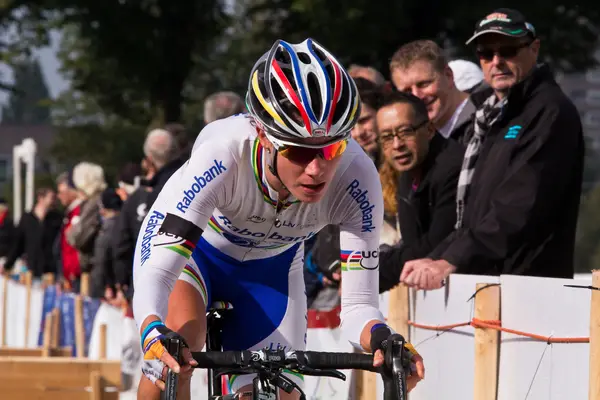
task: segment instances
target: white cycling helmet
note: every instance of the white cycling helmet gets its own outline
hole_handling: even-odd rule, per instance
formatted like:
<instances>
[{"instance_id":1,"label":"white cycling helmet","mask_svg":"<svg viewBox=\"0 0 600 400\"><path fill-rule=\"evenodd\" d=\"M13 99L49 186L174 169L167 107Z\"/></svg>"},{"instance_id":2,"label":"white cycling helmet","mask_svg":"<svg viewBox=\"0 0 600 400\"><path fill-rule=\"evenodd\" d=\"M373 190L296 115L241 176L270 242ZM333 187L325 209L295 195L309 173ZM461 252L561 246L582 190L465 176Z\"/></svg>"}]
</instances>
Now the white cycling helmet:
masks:
<instances>
[{"instance_id":1,"label":"white cycling helmet","mask_svg":"<svg viewBox=\"0 0 600 400\"><path fill-rule=\"evenodd\" d=\"M338 61L325 49L310 38L298 44L291 44L281 40L276 41L272 48L259 59L251 70L249 86L246 97L248 111L264 129L266 135L275 146L290 145L318 148L348 138L360 114L360 99L354 82ZM320 145L307 144L305 138L327 137L332 139Z\"/></svg>"}]
</instances>

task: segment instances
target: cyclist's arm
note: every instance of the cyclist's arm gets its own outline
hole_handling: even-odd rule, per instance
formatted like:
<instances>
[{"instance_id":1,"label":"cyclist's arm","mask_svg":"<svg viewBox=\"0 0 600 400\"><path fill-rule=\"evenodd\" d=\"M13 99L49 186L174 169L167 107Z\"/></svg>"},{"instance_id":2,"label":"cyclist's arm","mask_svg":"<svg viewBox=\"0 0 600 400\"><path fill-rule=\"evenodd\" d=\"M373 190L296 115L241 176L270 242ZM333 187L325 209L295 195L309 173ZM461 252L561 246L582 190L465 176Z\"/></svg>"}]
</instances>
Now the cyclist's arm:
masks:
<instances>
[{"instance_id":1,"label":"cyclist's arm","mask_svg":"<svg viewBox=\"0 0 600 400\"><path fill-rule=\"evenodd\" d=\"M379 241L383 218L383 204L380 180L372 161L365 156L366 161L358 156L344 174L338 189L340 206L335 209L344 211L340 219L340 236L342 279L342 297L341 326L344 334L355 347L370 352L371 329L375 324L384 323L384 318L379 309Z\"/></svg>"},{"instance_id":2,"label":"cyclist's arm","mask_svg":"<svg viewBox=\"0 0 600 400\"><path fill-rule=\"evenodd\" d=\"M201 132L192 157L167 182L143 221L138 237L134 257L134 286L133 311L138 326L142 332L149 323L156 320L164 321L166 316L169 296L178 278L197 243L207 223L215 208L229 201L237 168L237 162L232 151L214 129L220 124L211 124Z\"/></svg>"}]
</instances>

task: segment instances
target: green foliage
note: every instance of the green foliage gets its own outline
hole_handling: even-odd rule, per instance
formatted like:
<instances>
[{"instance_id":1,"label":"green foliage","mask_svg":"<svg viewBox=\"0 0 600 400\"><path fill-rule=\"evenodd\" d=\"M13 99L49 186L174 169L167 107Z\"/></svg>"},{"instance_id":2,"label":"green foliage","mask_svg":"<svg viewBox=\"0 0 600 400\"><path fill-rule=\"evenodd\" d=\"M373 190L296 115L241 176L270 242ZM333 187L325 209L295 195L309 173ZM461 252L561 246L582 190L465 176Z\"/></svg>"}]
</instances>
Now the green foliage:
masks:
<instances>
[{"instance_id":1,"label":"green foliage","mask_svg":"<svg viewBox=\"0 0 600 400\"><path fill-rule=\"evenodd\" d=\"M142 150L145 131L139 127L121 125L117 126L109 125L100 125L92 123L78 125L59 127L57 137L52 150L52 154L59 163L68 166L73 166L82 161L94 162L104 167L107 182L115 184L111 181L118 173L121 167L128 162L141 160L143 156Z\"/></svg>"},{"instance_id":2,"label":"green foliage","mask_svg":"<svg viewBox=\"0 0 600 400\"><path fill-rule=\"evenodd\" d=\"M22 125L31 124L46 124L50 122L50 97L48 88L44 80L39 61L35 59L26 59L17 63L14 67L14 90L9 97L7 106L3 107L2 112L2 124Z\"/></svg>"},{"instance_id":3,"label":"green foliage","mask_svg":"<svg viewBox=\"0 0 600 400\"><path fill-rule=\"evenodd\" d=\"M463 44L472 34L476 21L500 6L497 2L489 1L480 2L416 1L381 0L375 3L368 0L266 0L250 7L250 13L261 13L270 10L269 24L279 30L273 37L271 29L264 36L294 41L310 36L332 51L346 64L351 62L375 66L387 76L389 59L401 44L418 39L432 39L447 49L451 55L473 58L472 50ZM550 60L562 70L583 70L594 63L592 55L598 43L598 32L591 24L599 25L600 17L597 2L590 0L578 2L578 6L563 7L564 2L535 0L528 2L511 1L502 3L501 7L511 7L521 10L536 28L542 41L542 59Z\"/></svg>"}]
</instances>

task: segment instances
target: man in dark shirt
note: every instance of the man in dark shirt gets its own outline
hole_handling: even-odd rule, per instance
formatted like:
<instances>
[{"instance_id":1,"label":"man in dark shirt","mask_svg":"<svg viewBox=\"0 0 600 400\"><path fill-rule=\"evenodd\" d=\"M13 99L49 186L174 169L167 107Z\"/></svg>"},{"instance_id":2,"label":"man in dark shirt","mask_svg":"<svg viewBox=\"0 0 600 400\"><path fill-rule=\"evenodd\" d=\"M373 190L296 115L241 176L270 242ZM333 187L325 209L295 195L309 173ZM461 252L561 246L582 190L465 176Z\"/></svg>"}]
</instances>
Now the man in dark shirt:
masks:
<instances>
[{"instance_id":1,"label":"man in dark shirt","mask_svg":"<svg viewBox=\"0 0 600 400\"><path fill-rule=\"evenodd\" d=\"M411 261L404 266L401 278L408 285L423 289L433 289L441 287L445 278L451 273L496 275L507 274L564 278L572 278L574 271L574 245L581 192L584 151L583 133L578 111L556 82L548 66L537 62L540 41L533 26L517 10L499 9L483 18L476 26L475 34L467 43L474 43L489 88L474 92L471 97L477 107L472 127L473 133L467 148L457 191L457 230L430 254L429 258Z\"/></svg>"},{"instance_id":2,"label":"man in dark shirt","mask_svg":"<svg viewBox=\"0 0 600 400\"><path fill-rule=\"evenodd\" d=\"M453 139L445 139L435 128L428 116L428 112L424 102L411 94L394 92L384 96L377 112L377 125L381 144L385 159L400 175L397 190L398 214L402 239L399 243L393 246L383 246L380 255L380 292L389 290L400 282L400 273L405 262L426 256L453 231L456 220L456 208L455 203L456 189L464 152L463 147Z\"/></svg>"}]
</instances>

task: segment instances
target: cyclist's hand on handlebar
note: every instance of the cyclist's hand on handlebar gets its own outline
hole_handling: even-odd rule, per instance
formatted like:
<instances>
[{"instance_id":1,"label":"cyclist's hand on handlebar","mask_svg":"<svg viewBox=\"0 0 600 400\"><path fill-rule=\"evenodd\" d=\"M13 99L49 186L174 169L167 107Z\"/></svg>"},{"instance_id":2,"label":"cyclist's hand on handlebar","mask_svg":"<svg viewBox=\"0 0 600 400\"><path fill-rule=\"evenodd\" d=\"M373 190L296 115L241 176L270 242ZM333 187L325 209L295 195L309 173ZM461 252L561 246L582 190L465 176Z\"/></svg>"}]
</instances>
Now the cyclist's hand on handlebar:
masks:
<instances>
[{"instance_id":1,"label":"cyclist's hand on handlebar","mask_svg":"<svg viewBox=\"0 0 600 400\"><path fill-rule=\"evenodd\" d=\"M154 321L148 325L144 331L143 338L144 361L142 371L146 377L162 390L164 390L167 372L169 368L185 378L189 378L193 371L193 367L197 365L185 340L182 336L168 328L158 321ZM167 344L170 339L179 339L183 348L181 352L183 358L181 366L177 361L166 349Z\"/></svg>"},{"instance_id":2,"label":"cyclist's hand on handlebar","mask_svg":"<svg viewBox=\"0 0 600 400\"><path fill-rule=\"evenodd\" d=\"M389 340L393 340L400 335L390 333L392 331L382 323L378 326L374 326L371 335L371 348L375 350L374 354L373 363L373 367L382 367L385 361L384 351ZM406 342L404 345L404 349L411 355L410 360L410 371L407 371L406 381L408 393L424 378L425 372L423 360L411 343Z\"/></svg>"}]
</instances>

